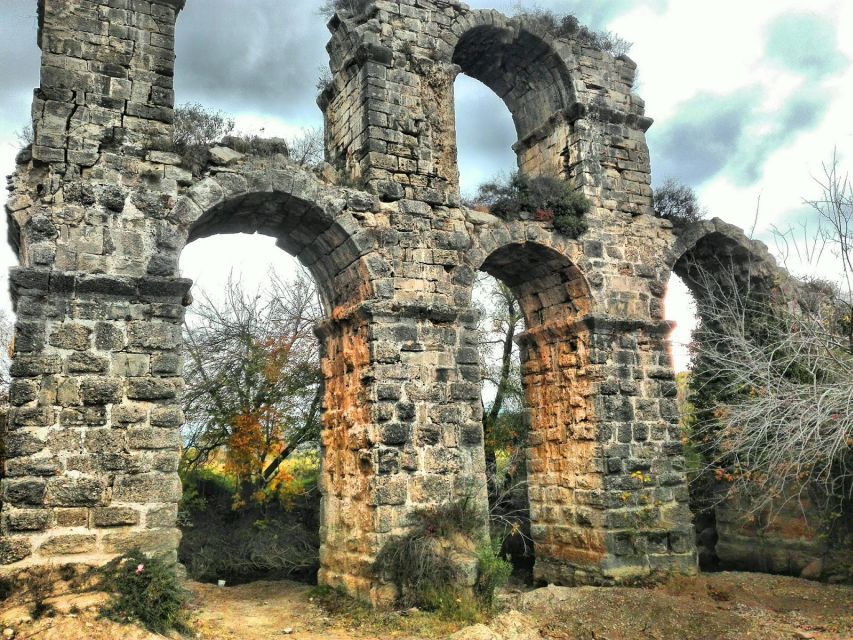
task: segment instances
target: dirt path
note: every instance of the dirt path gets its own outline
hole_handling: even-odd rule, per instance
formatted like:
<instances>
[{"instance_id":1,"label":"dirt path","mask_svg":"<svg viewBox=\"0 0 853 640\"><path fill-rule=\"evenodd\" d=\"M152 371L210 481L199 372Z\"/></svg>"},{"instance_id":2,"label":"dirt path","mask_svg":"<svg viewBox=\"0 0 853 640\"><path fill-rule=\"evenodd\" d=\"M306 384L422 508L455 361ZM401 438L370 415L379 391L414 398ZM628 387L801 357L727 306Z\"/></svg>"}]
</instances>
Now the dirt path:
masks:
<instances>
[{"instance_id":1,"label":"dirt path","mask_svg":"<svg viewBox=\"0 0 853 640\"><path fill-rule=\"evenodd\" d=\"M544 640L849 640L853 639L853 587L824 585L792 578L744 573L706 574L694 579L677 579L654 589L547 588L506 593L501 597L505 607L523 611L531 621L533 638L538 630ZM190 583L192 629L198 640L267 640L286 637L298 640L383 640L388 639L439 640L447 637L459 627L422 613L372 613L355 606L328 612L313 599L311 587L291 582L258 582L229 588ZM96 617L103 596L90 594L55 599L56 615L30 621L26 604L0 609L0 629L13 629L15 640L152 640L157 637L134 627L122 626Z\"/></svg>"}]
</instances>

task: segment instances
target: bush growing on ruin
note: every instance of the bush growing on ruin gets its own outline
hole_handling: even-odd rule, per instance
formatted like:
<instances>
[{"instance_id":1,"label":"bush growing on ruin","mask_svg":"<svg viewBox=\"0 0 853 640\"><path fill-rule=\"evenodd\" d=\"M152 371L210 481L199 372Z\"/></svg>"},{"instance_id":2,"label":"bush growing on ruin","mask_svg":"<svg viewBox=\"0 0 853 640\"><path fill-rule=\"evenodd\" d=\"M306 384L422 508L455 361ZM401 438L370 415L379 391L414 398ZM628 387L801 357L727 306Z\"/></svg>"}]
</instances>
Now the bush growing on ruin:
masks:
<instances>
[{"instance_id":1,"label":"bush growing on ruin","mask_svg":"<svg viewBox=\"0 0 853 640\"><path fill-rule=\"evenodd\" d=\"M469 500L464 499L445 506L426 508L413 511L407 533L388 541L378 555L374 565L377 572L386 575L399 589L399 605L438 612L444 617L472 622L477 620L489 611L493 605L495 590L505 583L512 570L511 564L499 555L499 545L493 548L482 530L481 516L473 509ZM473 595L460 586L461 578L459 572L460 550L474 550L477 561L477 580Z\"/></svg>"},{"instance_id":2,"label":"bush growing on ruin","mask_svg":"<svg viewBox=\"0 0 853 640\"><path fill-rule=\"evenodd\" d=\"M516 8L515 15L534 20L555 37L562 38L574 39L584 45L607 52L616 57L627 55L632 47L632 43L609 31L600 31L592 30L580 24L577 18L572 15L562 15L546 9L518 4Z\"/></svg>"},{"instance_id":3,"label":"bush growing on ruin","mask_svg":"<svg viewBox=\"0 0 853 640\"><path fill-rule=\"evenodd\" d=\"M217 144L222 144L242 153L260 157L283 155L295 164L311 168L324 161L324 142L322 129L315 127L306 129L291 138L265 137L256 133L235 133L235 119L228 114L210 109L197 103L188 103L175 108L172 149L182 157L185 167L199 177L209 166L209 148Z\"/></svg>"},{"instance_id":4,"label":"bush growing on ruin","mask_svg":"<svg viewBox=\"0 0 853 640\"><path fill-rule=\"evenodd\" d=\"M700 203L694 190L690 187L673 178L668 178L658 188L653 190L652 203L654 214L658 217L670 220L676 224L686 224L696 222L707 216L707 211Z\"/></svg>"},{"instance_id":5,"label":"bush growing on ruin","mask_svg":"<svg viewBox=\"0 0 853 640\"><path fill-rule=\"evenodd\" d=\"M586 197L572 188L568 183L549 176L528 177L516 171L506 180L494 180L480 186L476 197L468 205L476 207L485 207L493 214L506 220L518 219L522 213L532 214L539 221L552 223L556 230L571 238L577 238L589 227L582 216L590 209L590 204Z\"/></svg>"},{"instance_id":6,"label":"bush growing on ruin","mask_svg":"<svg viewBox=\"0 0 853 640\"><path fill-rule=\"evenodd\" d=\"M234 119L223 112L209 109L197 103L186 103L175 108L174 113L173 133L172 142L175 150L183 160L184 166L197 176L201 174L208 164L209 160L208 148L233 132L235 125Z\"/></svg>"},{"instance_id":7,"label":"bush growing on ruin","mask_svg":"<svg viewBox=\"0 0 853 640\"><path fill-rule=\"evenodd\" d=\"M352 16L360 16L370 5L371 0L325 0L317 12L329 20L335 13L340 13Z\"/></svg>"},{"instance_id":8,"label":"bush growing on ruin","mask_svg":"<svg viewBox=\"0 0 853 640\"><path fill-rule=\"evenodd\" d=\"M34 143L34 131L31 124L27 124L19 130L14 133L18 141L19 145L22 149L29 147Z\"/></svg>"},{"instance_id":9,"label":"bush growing on ruin","mask_svg":"<svg viewBox=\"0 0 853 640\"><path fill-rule=\"evenodd\" d=\"M186 594L178 581L175 564L156 557L149 557L136 548L117 558L101 569L102 578L101 589L111 594L112 598L103 611L104 615L118 622L125 623L138 622L154 633L166 634L174 630L181 632L189 631L186 614Z\"/></svg>"}]
</instances>

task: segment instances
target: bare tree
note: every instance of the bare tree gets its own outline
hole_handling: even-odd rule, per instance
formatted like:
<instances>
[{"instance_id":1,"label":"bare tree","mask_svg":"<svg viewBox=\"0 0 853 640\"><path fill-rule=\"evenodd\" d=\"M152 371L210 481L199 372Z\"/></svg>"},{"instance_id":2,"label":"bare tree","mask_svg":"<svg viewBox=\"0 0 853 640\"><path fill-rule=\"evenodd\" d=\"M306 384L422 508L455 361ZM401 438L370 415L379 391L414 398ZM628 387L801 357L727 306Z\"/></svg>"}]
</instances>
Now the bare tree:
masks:
<instances>
[{"instance_id":1,"label":"bare tree","mask_svg":"<svg viewBox=\"0 0 853 640\"><path fill-rule=\"evenodd\" d=\"M325 143L322 129L318 127L313 127L304 129L301 134L293 137L288 141L289 156L292 161L301 166L308 167L313 167L318 165L324 161L325 157Z\"/></svg>"},{"instance_id":2,"label":"bare tree","mask_svg":"<svg viewBox=\"0 0 853 640\"><path fill-rule=\"evenodd\" d=\"M0 404L5 406L8 402L9 387L11 383L10 371L11 359L11 354L13 347L14 323L4 310L0 310Z\"/></svg>"},{"instance_id":3,"label":"bare tree","mask_svg":"<svg viewBox=\"0 0 853 640\"><path fill-rule=\"evenodd\" d=\"M853 219L853 188L834 160L824 167L820 198L811 201L819 226L818 240L797 245L795 232L778 234L778 245L783 248L783 259L791 253L818 259L827 256L822 248L825 243L840 264L838 282L811 279L800 281L789 301L762 287L744 286L743 274L730 265L720 264L718 269L692 268L700 324L694 337L694 394L710 400L695 427L696 439L718 480L728 482L730 495L745 497L753 509L772 513L807 492L812 503L819 498L825 514L848 512L853 493L853 334L851 327L853 258L849 234Z\"/></svg>"},{"instance_id":4,"label":"bare tree","mask_svg":"<svg viewBox=\"0 0 853 640\"><path fill-rule=\"evenodd\" d=\"M230 278L220 301L203 294L185 323L187 389L184 398L186 416L184 469L190 470L204 463L218 452L225 452L241 485L254 490L262 489L273 481L282 462L297 448L318 441L321 400L318 347L312 329L321 312L317 292L310 277L301 271L294 280L286 281L273 272L265 294L248 292L240 282Z\"/></svg>"}]
</instances>

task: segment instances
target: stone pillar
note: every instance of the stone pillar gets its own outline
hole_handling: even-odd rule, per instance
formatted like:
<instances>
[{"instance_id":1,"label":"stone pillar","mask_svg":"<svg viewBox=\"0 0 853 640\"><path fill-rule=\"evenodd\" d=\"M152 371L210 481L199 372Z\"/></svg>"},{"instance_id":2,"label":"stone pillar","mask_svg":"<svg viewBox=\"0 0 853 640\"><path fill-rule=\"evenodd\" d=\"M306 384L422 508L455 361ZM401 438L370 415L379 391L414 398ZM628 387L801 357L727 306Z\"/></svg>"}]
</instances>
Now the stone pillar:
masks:
<instances>
[{"instance_id":1,"label":"stone pillar","mask_svg":"<svg viewBox=\"0 0 853 640\"><path fill-rule=\"evenodd\" d=\"M675 383L664 339L670 328L665 324L629 323L591 316L560 328L545 326L530 331L521 338L524 381L531 419L530 446L528 454L529 493L536 558L534 577L537 581L562 584L613 584L645 579L657 573L695 572L696 567L675 397Z\"/></svg>"},{"instance_id":2,"label":"stone pillar","mask_svg":"<svg viewBox=\"0 0 853 640\"><path fill-rule=\"evenodd\" d=\"M397 592L373 563L386 542L407 531L408 515L415 509L441 506L463 499L486 520L487 505L476 349L475 317L448 309L431 309L417 305L395 305L393 309L367 305L348 317L325 321L317 330L324 344L322 359L324 390L321 544L321 566L319 583L345 588L349 593L374 604L389 604ZM473 537L486 531L471 531Z\"/></svg>"},{"instance_id":3,"label":"stone pillar","mask_svg":"<svg viewBox=\"0 0 853 640\"><path fill-rule=\"evenodd\" d=\"M2 539L0 555L3 564L79 561L102 563L117 553L134 546L175 556L180 533L174 525L182 488L177 473L180 451L179 427L184 419L177 399L182 387L180 348L184 297L191 283L185 279L125 278L21 268L12 270L11 281L17 315L5 467L2 482Z\"/></svg>"},{"instance_id":4,"label":"stone pillar","mask_svg":"<svg viewBox=\"0 0 853 640\"><path fill-rule=\"evenodd\" d=\"M180 443L181 325L189 282L175 277L176 256L164 261L156 248L170 232L162 219L174 203L179 184L189 180L172 156L155 150L171 139L174 26L184 0L65 0L39 2L39 43L42 50L41 82L33 101L34 145L20 154L7 208L13 245L22 266L12 270L10 281L17 314L2 490L0 564L17 566L53 562L102 562L131 545L175 557L179 534L174 524L181 488L177 473Z\"/></svg>"}]
</instances>

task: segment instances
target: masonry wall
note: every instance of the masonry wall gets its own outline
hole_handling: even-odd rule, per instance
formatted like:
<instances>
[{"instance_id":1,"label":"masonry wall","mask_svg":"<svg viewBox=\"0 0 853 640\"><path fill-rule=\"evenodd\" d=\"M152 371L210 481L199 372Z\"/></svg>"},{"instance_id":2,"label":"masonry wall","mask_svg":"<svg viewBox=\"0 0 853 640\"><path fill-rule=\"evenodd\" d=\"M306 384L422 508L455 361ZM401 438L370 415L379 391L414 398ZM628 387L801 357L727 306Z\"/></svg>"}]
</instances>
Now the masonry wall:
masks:
<instances>
[{"instance_id":1,"label":"masonry wall","mask_svg":"<svg viewBox=\"0 0 853 640\"><path fill-rule=\"evenodd\" d=\"M672 374L659 304L676 240L670 224L649 216L650 182L642 102L630 93L634 64L543 33L538 26L451 2L375 0L361 16L339 15L330 22L333 82L323 95L328 159L339 173L298 168L283 156L260 158L231 153L192 176L168 147L172 109L172 44L177 1L79 0L44 4L42 82L35 99L36 146L21 155L7 208L22 267L12 275L18 315L13 393L4 469L0 564L12 568L54 560L101 563L127 543L174 554L180 412L180 325L190 283L177 277L178 258L187 241L217 233L258 232L270 235L311 270L326 303L327 317L320 326L324 385L321 580L378 604L394 595L375 558L390 538L406 532L411 511L466 498L479 511L485 532L487 512L479 370L471 295L478 270L487 271L514 288L530 329L522 339L531 435L528 463L538 579L554 582L611 584L695 569L683 466L674 413ZM521 134L518 149L524 171L565 177L591 200L588 232L575 241L527 215L513 222L459 207L451 83L460 71L480 75L494 87L515 82L490 56L518 75L542 62L530 93L506 97Z\"/></svg>"}]
</instances>

